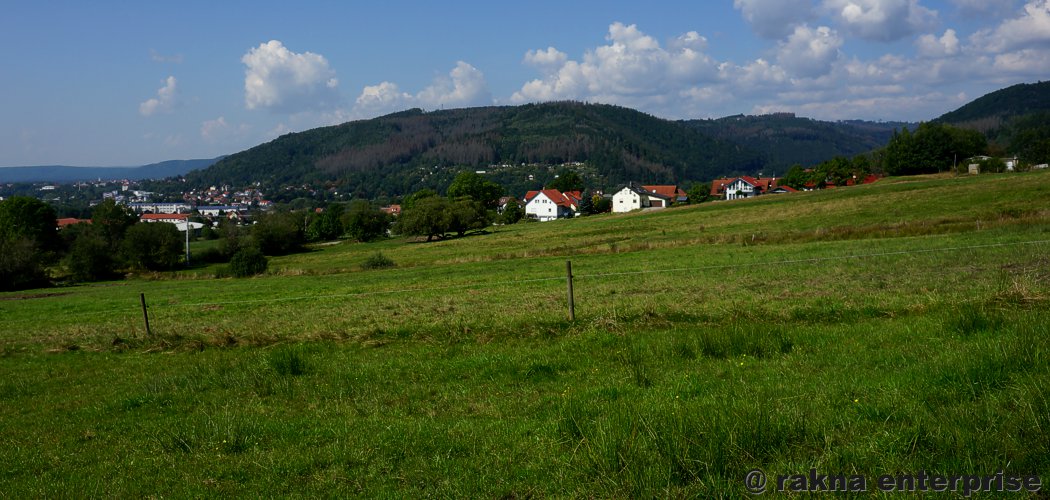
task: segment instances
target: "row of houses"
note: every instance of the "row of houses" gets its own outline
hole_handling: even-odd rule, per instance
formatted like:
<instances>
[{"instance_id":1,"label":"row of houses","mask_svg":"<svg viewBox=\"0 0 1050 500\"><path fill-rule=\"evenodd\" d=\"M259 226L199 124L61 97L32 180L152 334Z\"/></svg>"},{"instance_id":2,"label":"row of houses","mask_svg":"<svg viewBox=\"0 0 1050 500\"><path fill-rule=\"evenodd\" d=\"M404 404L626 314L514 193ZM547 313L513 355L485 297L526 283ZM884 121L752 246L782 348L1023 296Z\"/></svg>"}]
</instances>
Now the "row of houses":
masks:
<instances>
[{"instance_id":1,"label":"row of houses","mask_svg":"<svg viewBox=\"0 0 1050 500\"><path fill-rule=\"evenodd\" d=\"M686 193L676 185L637 185L630 183L611 196L612 212L619 213L642 209L654 209L665 208L677 203L685 203L688 199ZM584 197L580 191L561 192L553 189L529 191L524 198L524 211L526 217L542 222L576 216L579 212ZM500 201L501 207L518 200L504 199ZM598 192L597 196L605 196Z\"/></svg>"}]
</instances>

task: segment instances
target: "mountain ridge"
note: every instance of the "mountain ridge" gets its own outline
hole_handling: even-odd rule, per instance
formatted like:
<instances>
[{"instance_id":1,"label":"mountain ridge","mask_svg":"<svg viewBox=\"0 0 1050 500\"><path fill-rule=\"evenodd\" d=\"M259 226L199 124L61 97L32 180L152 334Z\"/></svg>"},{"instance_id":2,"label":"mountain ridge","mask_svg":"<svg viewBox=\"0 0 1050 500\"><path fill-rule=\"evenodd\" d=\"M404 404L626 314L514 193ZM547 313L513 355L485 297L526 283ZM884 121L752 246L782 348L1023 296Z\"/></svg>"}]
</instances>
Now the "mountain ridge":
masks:
<instances>
[{"instance_id":1,"label":"mountain ridge","mask_svg":"<svg viewBox=\"0 0 1050 500\"><path fill-rule=\"evenodd\" d=\"M170 160L139 166L123 167L108 167L86 166L82 167L58 165L23 166L0 167L0 182L12 183L89 181L97 179L110 180L135 180L160 179L183 175L195 170L209 167L225 156L210 159Z\"/></svg>"}]
</instances>

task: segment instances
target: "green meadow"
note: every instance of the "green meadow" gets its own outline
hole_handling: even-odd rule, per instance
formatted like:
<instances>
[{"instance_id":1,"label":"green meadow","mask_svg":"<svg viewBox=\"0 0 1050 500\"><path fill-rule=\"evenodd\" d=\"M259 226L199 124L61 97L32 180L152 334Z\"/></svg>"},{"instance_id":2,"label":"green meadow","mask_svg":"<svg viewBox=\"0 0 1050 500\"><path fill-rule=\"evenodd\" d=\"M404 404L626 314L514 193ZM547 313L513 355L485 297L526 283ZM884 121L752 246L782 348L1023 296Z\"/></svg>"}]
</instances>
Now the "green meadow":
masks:
<instances>
[{"instance_id":1,"label":"green meadow","mask_svg":"<svg viewBox=\"0 0 1050 500\"><path fill-rule=\"evenodd\" d=\"M494 227L489 233L428 243L397 238L370 244L344 242L315 246L305 253L272 259L267 275L245 279L217 278L217 267L197 267L176 273L137 276L121 281L0 294L0 493L13 497L124 496L640 497L749 497L743 477L757 467L771 477L816 470L829 474L995 474L1037 475L1050 482L1050 171L965 177L927 176L885 179L870 185L636 213ZM567 319L566 261L572 262L576 321ZM364 263L379 251L395 266L370 270ZM145 327L140 297L147 301L150 333Z\"/></svg>"}]
</instances>

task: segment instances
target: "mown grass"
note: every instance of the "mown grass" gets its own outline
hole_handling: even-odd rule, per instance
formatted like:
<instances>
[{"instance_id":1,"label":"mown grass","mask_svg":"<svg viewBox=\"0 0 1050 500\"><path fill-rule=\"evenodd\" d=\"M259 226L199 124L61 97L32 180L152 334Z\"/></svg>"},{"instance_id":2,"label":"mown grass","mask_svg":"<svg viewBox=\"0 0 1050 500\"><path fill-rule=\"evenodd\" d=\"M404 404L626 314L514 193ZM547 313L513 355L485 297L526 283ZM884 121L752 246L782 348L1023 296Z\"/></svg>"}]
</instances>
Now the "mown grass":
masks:
<instances>
[{"instance_id":1,"label":"mown grass","mask_svg":"<svg viewBox=\"0 0 1050 500\"><path fill-rule=\"evenodd\" d=\"M428 244L394 241L365 245L343 244L273 260L270 274L250 279L212 279L206 272L0 295L0 490L11 496L334 496L629 497L644 496L746 496L742 475L755 466L774 474L821 470L874 475L916 472L1050 474L1050 265L1045 240L1050 240L1050 175L899 179L870 186L665 211L499 228L492 234ZM566 320L564 260L574 262L577 321ZM148 296L153 336L144 335L138 293ZM394 268L361 269L376 251L398 264Z\"/></svg>"}]
</instances>

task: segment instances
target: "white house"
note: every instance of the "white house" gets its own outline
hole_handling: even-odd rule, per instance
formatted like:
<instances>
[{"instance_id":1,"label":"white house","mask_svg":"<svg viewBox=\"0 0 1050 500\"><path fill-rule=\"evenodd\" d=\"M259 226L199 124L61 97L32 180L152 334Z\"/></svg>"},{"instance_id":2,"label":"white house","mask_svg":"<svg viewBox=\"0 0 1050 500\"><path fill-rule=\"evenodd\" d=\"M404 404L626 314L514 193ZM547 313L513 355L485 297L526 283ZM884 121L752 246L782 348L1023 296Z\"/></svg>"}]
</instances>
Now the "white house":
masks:
<instances>
[{"instance_id":1,"label":"white house","mask_svg":"<svg viewBox=\"0 0 1050 500\"><path fill-rule=\"evenodd\" d=\"M622 213L644 208L664 208L675 202L685 202L686 194L676 186L638 186L630 183L614 194L612 200L612 213Z\"/></svg>"},{"instance_id":2,"label":"white house","mask_svg":"<svg viewBox=\"0 0 1050 500\"><path fill-rule=\"evenodd\" d=\"M776 178L756 178L748 176L742 176L719 186L726 200L730 200L748 198L766 193L771 189L777 187L778 183Z\"/></svg>"},{"instance_id":3,"label":"white house","mask_svg":"<svg viewBox=\"0 0 1050 500\"><path fill-rule=\"evenodd\" d=\"M525 216L543 222L573 216L578 212L580 202L582 198L581 193L577 191L563 193L552 189L538 191L529 191L525 198Z\"/></svg>"}]
</instances>

